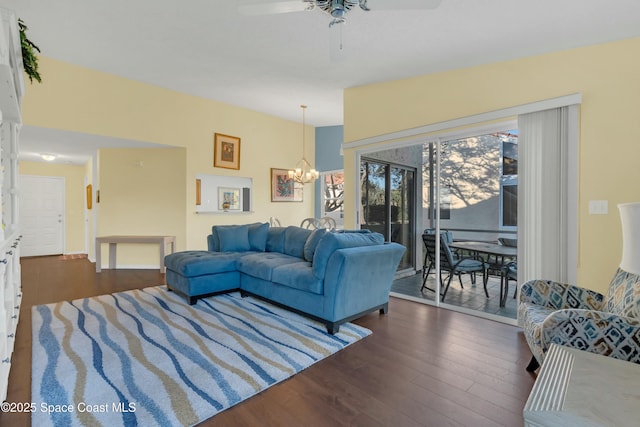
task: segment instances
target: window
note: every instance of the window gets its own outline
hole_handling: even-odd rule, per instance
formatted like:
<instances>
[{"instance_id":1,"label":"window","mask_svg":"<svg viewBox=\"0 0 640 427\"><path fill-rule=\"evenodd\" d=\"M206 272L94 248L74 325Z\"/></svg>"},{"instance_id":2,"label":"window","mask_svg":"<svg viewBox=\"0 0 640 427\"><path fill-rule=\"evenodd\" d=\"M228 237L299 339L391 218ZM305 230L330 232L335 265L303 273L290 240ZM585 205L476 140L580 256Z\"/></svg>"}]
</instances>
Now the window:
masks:
<instances>
[{"instance_id":1,"label":"window","mask_svg":"<svg viewBox=\"0 0 640 427\"><path fill-rule=\"evenodd\" d=\"M343 206L344 196L344 173L341 169L340 171L326 172L321 175L321 204L320 211L321 217L328 216L335 220L338 228L343 228L344 222L344 210Z\"/></svg>"},{"instance_id":2,"label":"window","mask_svg":"<svg viewBox=\"0 0 640 427\"><path fill-rule=\"evenodd\" d=\"M451 220L451 192L448 187L441 187L440 192L440 220ZM423 200L423 207L427 209L427 215L428 219L432 219L432 211L435 212L435 205L433 209L428 209L428 198ZM435 220L435 216L433 219Z\"/></svg>"},{"instance_id":3,"label":"window","mask_svg":"<svg viewBox=\"0 0 640 427\"><path fill-rule=\"evenodd\" d=\"M504 228L511 227L517 227L517 206L518 184L518 159L517 130L513 130L499 134L502 140L502 172L500 182L500 208L501 212L500 219L500 226Z\"/></svg>"}]
</instances>

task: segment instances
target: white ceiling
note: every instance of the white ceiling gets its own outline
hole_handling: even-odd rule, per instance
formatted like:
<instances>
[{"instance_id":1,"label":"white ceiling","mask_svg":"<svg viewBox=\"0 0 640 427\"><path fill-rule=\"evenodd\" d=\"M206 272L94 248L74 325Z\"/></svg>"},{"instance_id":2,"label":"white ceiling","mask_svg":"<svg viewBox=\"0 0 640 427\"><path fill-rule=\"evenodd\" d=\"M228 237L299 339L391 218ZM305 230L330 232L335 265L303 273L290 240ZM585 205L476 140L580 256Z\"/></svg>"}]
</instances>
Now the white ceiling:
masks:
<instances>
[{"instance_id":1,"label":"white ceiling","mask_svg":"<svg viewBox=\"0 0 640 427\"><path fill-rule=\"evenodd\" d=\"M273 15L249 16L238 13L238 5L271 2L263 0L0 0L0 6L15 11L29 26L28 36L42 49L42 55L178 91L248 108L295 121L301 121L300 104L308 104L306 122L317 127L343 124L343 89L350 87L528 56L620 39L640 36L640 0L445 0L434 10L388 11L364 12L357 7L346 14L347 25L328 27L330 18L319 10ZM47 149L27 141L28 132L23 132L20 144L34 152ZM343 49L339 58L334 56L341 30Z\"/></svg>"},{"instance_id":2,"label":"white ceiling","mask_svg":"<svg viewBox=\"0 0 640 427\"><path fill-rule=\"evenodd\" d=\"M158 147L158 144L119 138L114 138L96 135L30 126L25 126L20 130L19 145L19 160L43 162L41 155L52 155L56 156L54 163L58 163L78 165L83 165L102 148L147 148Z\"/></svg>"}]
</instances>

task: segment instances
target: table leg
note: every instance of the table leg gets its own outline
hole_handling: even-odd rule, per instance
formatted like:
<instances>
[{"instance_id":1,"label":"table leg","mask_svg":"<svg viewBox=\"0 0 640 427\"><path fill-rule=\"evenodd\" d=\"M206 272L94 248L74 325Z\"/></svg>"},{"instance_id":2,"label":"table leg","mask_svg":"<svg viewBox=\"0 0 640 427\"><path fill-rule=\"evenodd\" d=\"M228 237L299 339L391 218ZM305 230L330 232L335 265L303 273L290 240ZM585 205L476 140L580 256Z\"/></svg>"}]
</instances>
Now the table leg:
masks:
<instances>
[{"instance_id":1,"label":"table leg","mask_svg":"<svg viewBox=\"0 0 640 427\"><path fill-rule=\"evenodd\" d=\"M101 272L101 243L97 241L96 242L95 248L96 266L96 272L99 273Z\"/></svg>"},{"instance_id":2,"label":"table leg","mask_svg":"<svg viewBox=\"0 0 640 427\"><path fill-rule=\"evenodd\" d=\"M501 275L500 292L500 299L499 306L501 307L505 307L508 294L508 278L505 272L503 271Z\"/></svg>"},{"instance_id":3,"label":"table leg","mask_svg":"<svg viewBox=\"0 0 640 427\"><path fill-rule=\"evenodd\" d=\"M161 243L160 248L160 271L161 273L165 273L164 257L165 257L166 243L167 243L164 239Z\"/></svg>"},{"instance_id":4,"label":"table leg","mask_svg":"<svg viewBox=\"0 0 640 427\"><path fill-rule=\"evenodd\" d=\"M171 254L175 252L175 237L170 237L169 240L170 251L169 253ZM164 257L163 255L161 262L161 271L162 273L166 273L166 267L164 264Z\"/></svg>"},{"instance_id":5,"label":"table leg","mask_svg":"<svg viewBox=\"0 0 640 427\"><path fill-rule=\"evenodd\" d=\"M112 269L116 269L116 259L117 243L109 243L109 268Z\"/></svg>"}]
</instances>

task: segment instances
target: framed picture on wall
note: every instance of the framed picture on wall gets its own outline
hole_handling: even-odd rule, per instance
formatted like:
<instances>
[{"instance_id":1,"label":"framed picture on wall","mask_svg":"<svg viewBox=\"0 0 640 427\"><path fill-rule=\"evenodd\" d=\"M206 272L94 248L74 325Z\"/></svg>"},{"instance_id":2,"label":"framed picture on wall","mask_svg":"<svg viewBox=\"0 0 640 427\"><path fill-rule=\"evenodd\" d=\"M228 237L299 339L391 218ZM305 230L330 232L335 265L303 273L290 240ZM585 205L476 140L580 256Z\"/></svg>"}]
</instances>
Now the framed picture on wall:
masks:
<instances>
[{"instance_id":1,"label":"framed picture on wall","mask_svg":"<svg viewBox=\"0 0 640 427\"><path fill-rule=\"evenodd\" d=\"M87 208L88 210L92 209L92 184L88 184L86 187L86 202Z\"/></svg>"},{"instance_id":2,"label":"framed picture on wall","mask_svg":"<svg viewBox=\"0 0 640 427\"><path fill-rule=\"evenodd\" d=\"M302 184L296 182L288 176L288 169L271 168L271 202L303 202L303 188Z\"/></svg>"},{"instance_id":3,"label":"framed picture on wall","mask_svg":"<svg viewBox=\"0 0 640 427\"><path fill-rule=\"evenodd\" d=\"M240 210L241 208L240 202L241 192L241 188L236 188L218 187L218 209L226 211L231 210Z\"/></svg>"},{"instance_id":4,"label":"framed picture on wall","mask_svg":"<svg viewBox=\"0 0 640 427\"><path fill-rule=\"evenodd\" d=\"M214 167L240 170L240 138L223 134L215 133L214 136Z\"/></svg>"}]
</instances>

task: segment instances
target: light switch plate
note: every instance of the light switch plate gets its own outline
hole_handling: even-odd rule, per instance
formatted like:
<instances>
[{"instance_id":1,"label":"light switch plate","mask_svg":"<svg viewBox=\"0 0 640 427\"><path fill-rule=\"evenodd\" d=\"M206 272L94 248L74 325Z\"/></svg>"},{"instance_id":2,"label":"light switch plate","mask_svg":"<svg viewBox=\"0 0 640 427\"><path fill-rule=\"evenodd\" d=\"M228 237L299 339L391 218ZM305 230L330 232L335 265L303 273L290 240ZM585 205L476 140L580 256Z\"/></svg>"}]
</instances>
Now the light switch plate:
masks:
<instances>
[{"instance_id":1,"label":"light switch plate","mask_svg":"<svg viewBox=\"0 0 640 427\"><path fill-rule=\"evenodd\" d=\"M608 200L590 200L589 203L589 214L603 215L608 214Z\"/></svg>"}]
</instances>

